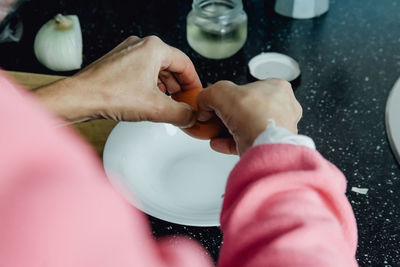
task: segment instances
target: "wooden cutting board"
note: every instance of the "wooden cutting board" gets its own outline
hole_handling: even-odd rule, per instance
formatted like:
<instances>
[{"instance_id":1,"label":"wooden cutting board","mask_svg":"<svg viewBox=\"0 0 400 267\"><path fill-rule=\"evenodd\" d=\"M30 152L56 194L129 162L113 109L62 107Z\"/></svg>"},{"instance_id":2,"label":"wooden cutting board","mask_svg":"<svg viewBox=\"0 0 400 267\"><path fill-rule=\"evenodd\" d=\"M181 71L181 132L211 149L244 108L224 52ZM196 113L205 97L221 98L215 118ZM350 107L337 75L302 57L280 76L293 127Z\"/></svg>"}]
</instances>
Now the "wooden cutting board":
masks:
<instances>
[{"instance_id":1,"label":"wooden cutting board","mask_svg":"<svg viewBox=\"0 0 400 267\"><path fill-rule=\"evenodd\" d=\"M96 120L94 121L74 124L73 126L87 139L95 149L100 157L102 157L104 146L107 138L113 128L117 123L113 121L103 120ZM60 76L39 74L20 72L6 71L7 74L15 78L16 81L24 86L29 89L34 89L39 87L56 81L60 79L64 78L64 76Z\"/></svg>"}]
</instances>

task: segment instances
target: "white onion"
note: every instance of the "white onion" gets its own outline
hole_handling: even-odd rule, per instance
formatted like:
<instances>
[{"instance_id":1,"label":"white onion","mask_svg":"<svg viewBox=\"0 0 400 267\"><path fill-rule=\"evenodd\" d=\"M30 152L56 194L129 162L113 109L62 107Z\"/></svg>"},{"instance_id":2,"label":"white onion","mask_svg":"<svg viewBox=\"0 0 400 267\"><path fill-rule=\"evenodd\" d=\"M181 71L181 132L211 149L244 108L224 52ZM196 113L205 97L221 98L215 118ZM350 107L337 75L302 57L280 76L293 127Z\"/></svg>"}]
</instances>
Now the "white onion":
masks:
<instances>
[{"instance_id":1,"label":"white onion","mask_svg":"<svg viewBox=\"0 0 400 267\"><path fill-rule=\"evenodd\" d=\"M81 29L78 17L75 15L68 15L64 16L59 14L53 19L52 19L43 25L38 32L35 38L34 45L34 51L38 61L48 68L54 71L68 71L78 69L82 66L82 36Z\"/></svg>"}]
</instances>

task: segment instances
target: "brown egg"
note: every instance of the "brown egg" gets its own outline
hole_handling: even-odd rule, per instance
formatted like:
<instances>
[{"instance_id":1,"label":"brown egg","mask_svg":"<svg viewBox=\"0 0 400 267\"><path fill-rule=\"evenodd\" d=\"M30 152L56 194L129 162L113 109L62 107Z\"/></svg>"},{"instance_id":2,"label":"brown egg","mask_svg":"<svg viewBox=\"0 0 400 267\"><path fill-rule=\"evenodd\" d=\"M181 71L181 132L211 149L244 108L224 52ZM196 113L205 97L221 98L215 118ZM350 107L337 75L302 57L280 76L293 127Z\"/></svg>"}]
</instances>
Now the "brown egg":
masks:
<instances>
[{"instance_id":1,"label":"brown egg","mask_svg":"<svg viewBox=\"0 0 400 267\"><path fill-rule=\"evenodd\" d=\"M189 135L195 138L207 140L219 136L223 132L225 128L223 124L218 117L213 117L212 119L206 122L200 122L198 121L190 128L181 129ZM173 99L179 102L183 102L188 104L197 112L198 108L196 100L198 93L203 89L194 89L192 90L182 91L171 95Z\"/></svg>"}]
</instances>

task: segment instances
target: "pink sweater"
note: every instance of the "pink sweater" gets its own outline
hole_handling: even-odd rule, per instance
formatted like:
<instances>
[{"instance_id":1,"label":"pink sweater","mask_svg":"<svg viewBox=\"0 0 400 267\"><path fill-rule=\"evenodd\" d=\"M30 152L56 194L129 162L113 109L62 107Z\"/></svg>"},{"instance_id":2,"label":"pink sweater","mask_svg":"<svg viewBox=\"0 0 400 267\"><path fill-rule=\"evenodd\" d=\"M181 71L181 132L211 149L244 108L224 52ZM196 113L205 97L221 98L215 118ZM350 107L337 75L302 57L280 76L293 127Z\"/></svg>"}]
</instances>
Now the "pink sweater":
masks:
<instances>
[{"instance_id":1,"label":"pink sweater","mask_svg":"<svg viewBox=\"0 0 400 267\"><path fill-rule=\"evenodd\" d=\"M171 241L167 238L157 241L152 237L149 224L144 215L127 203L110 185L93 151L74 131L63 127L56 128L51 125L51 116L29 96L21 90L15 90L13 84L0 75L0 266L25 266L76 267L165 266L182 267L213 266L212 262L200 245L183 237ZM221 227L224 233L224 240L218 265L222 267L249 266L331 266L337 267L356 266L355 254L357 239L356 224L352 210L345 196L346 180L339 170L327 161L316 151L300 146L275 144L255 146L245 154L230 175L221 216Z\"/></svg>"}]
</instances>

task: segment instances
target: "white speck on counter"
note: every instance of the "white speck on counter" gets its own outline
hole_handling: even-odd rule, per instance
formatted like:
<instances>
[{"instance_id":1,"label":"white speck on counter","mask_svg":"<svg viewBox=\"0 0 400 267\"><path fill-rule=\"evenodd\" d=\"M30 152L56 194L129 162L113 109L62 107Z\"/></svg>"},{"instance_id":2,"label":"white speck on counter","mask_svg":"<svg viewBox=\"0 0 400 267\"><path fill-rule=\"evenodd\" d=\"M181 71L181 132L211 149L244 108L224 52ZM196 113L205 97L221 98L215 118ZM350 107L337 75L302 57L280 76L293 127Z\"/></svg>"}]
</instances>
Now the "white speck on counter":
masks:
<instances>
[{"instance_id":1,"label":"white speck on counter","mask_svg":"<svg viewBox=\"0 0 400 267\"><path fill-rule=\"evenodd\" d=\"M365 188L352 187L351 190L351 191L361 194L367 194L367 193L369 189Z\"/></svg>"}]
</instances>

